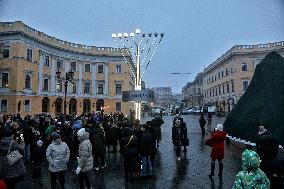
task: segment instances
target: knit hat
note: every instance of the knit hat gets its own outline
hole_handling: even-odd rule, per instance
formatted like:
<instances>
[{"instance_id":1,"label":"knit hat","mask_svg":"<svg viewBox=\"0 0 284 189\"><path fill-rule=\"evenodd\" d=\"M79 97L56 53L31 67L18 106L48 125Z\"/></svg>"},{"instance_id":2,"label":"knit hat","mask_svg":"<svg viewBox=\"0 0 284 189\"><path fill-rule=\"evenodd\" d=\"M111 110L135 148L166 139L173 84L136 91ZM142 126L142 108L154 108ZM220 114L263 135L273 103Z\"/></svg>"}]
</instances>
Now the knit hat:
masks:
<instances>
[{"instance_id":1,"label":"knit hat","mask_svg":"<svg viewBox=\"0 0 284 189\"><path fill-rule=\"evenodd\" d=\"M51 137L52 135L53 140L55 140L61 137L61 135L57 132L52 132Z\"/></svg>"},{"instance_id":2,"label":"knit hat","mask_svg":"<svg viewBox=\"0 0 284 189\"><path fill-rule=\"evenodd\" d=\"M216 130L221 131L223 131L223 124L217 124Z\"/></svg>"},{"instance_id":3,"label":"knit hat","mask_svg":"<svg viewBox=\"0 0 284 189\"><path fill-rule=\"evenodd\" d=\"M77 135L80 136L84 135L86 132L85 128L82 128L78 130Z\"/></svg>"},{"instance_id":4,"label":"knit hat","mask_svg":"<svg viewBox=\"0 0 284 189\"><path fill-rule=\"evenodd\" d=\"M267 131L263 125L261 125L260 124L259 129L258 135L261 135Z\"/></svg>"},{"instance_id":5,"label":"knit hat","mask_svg":"<svg viewBox=\"0 0 284 189\"><path fill-rule=\"evenodd\" d=\"M37 146L41 147L43 144L44 143L40 140L37 141Z\"/></svg>"}]
</instances>

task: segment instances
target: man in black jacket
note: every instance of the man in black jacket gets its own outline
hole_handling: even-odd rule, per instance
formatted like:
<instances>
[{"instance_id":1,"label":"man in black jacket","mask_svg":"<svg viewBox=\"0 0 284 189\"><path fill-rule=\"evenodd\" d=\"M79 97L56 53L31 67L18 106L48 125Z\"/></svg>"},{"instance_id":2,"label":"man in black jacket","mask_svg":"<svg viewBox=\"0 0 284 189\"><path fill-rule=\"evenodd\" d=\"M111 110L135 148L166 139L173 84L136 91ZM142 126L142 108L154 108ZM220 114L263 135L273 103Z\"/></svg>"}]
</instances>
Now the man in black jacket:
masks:
<instances>
[{"instance_id":1,"label":"man in black jacket","mask_svg":"<svg viewBox=\"0 0 284 189\"><path fill-rule=\"evenodd\" d=\"M175 148L177 159L179 162L181 159L181 153L180 155L181 150L181 146L186 146L187 144L188 139L187 138L187 129L185 124L182 124L182 122L183 122L181 118L176 118L178 119L175 119L172 129L172 141L175 147Z\"/></svg>"}]
</instances>

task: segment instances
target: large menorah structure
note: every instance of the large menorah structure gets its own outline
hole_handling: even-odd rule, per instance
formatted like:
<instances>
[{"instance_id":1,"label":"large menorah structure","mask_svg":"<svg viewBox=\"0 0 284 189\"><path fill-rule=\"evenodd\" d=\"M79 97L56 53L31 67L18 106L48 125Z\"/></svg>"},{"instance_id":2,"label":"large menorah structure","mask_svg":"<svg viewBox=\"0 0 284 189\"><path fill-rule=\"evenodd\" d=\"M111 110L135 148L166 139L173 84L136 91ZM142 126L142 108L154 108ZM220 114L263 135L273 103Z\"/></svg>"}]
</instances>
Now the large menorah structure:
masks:
<instances>
[{"instance_id":1,"label":"large menorah structure","mask_svg":"<svg viewBox=\"0 0 284 189\"><path fill-rule=\"evenodd\" d=\"M142 78L159 46L164 35L164 33L150 33L146 34L140 31L140 29L136 29L135 33L133 32L129 33L116 33L118 34L113 33L112 36L118 48L123 48L126 50L121 51L122 55L127 63L130 69L132 75L135 79L135 90L140 92L142 88L141 84L142 82ZM141 120L141 101L135 101L135 118ZM132 61L135 66L132 66L129 61ZM130 59L125 58L130 56Z\"/></svg>"}]
</instances>

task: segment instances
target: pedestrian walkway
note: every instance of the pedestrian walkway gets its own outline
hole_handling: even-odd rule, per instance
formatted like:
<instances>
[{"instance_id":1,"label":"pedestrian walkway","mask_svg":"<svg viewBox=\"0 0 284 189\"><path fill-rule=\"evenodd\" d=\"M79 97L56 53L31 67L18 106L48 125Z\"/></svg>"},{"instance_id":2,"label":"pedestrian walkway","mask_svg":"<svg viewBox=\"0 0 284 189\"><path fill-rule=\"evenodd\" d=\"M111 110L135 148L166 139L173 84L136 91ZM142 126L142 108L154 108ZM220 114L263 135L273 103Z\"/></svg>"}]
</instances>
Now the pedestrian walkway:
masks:
<instances>
[{"instance_id":1,"label":"pedestrian walkway","mask_svg":"<svg viewBox=\"0 0 284 189\"><path fill-rule=\"evenodd\" d=\"M231 145L229 146L225 145L225 153L223 179L221 182L216 175L213 183L208 177L210 170L210 148L204 145L204 141L207 136L202 137L198 122L199 116L193 115L187 115L183 117L188 126L188 134L190 142L186 155L184 155L182 161L177 161L175 155L171 139L171 129L173 117L169 116L164 117L165 124L162 127L162 138L156 159L156 179L144 180L135 179L134 183L129 184L129 188L138 189L183 189L194 188L192 189L222 188L226 189L232 187L236 173L240 170L241 154L241 149L238 149ZM90 176L93 189L124 189L125 187L123 168L123 159L120 153L110 153L106 155L107 161L107 167L102 171L91 171ZM37 177L39 178L32 178L31 173L31 169L32 165L28 165L28 172L24 181L17 186L17 189L50 189L50 176L48 172L47 164L44 164L42 174ZM71 161L68 166L68 170L66 176L66 189L79 189L78 178L75 174L75 170L77 166L77 161ZM213 118L212 127L222 120L218 120Z\"/></svg>"}]
</instances>

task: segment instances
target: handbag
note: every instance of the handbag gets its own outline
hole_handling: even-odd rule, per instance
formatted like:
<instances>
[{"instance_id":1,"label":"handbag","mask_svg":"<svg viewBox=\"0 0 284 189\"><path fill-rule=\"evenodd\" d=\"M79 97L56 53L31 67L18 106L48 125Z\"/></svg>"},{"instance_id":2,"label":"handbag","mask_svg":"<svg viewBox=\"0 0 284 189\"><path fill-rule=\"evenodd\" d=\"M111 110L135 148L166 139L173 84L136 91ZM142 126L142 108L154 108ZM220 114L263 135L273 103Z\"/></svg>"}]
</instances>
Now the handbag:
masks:
<instances>
[{"instance_id":1,"label":"handbag","mask_svg":"<svg viewBox=\"0 0 284 189\"><path fill-rule=\"evenodd\" d=\"M14 164L18 161L23 157L18 150L11 151L11 147L13 143L13 141L12 141L9 148L7 155L6 155L8 162L9 165L13 165Z\"/></svg>"}]
</instances>

